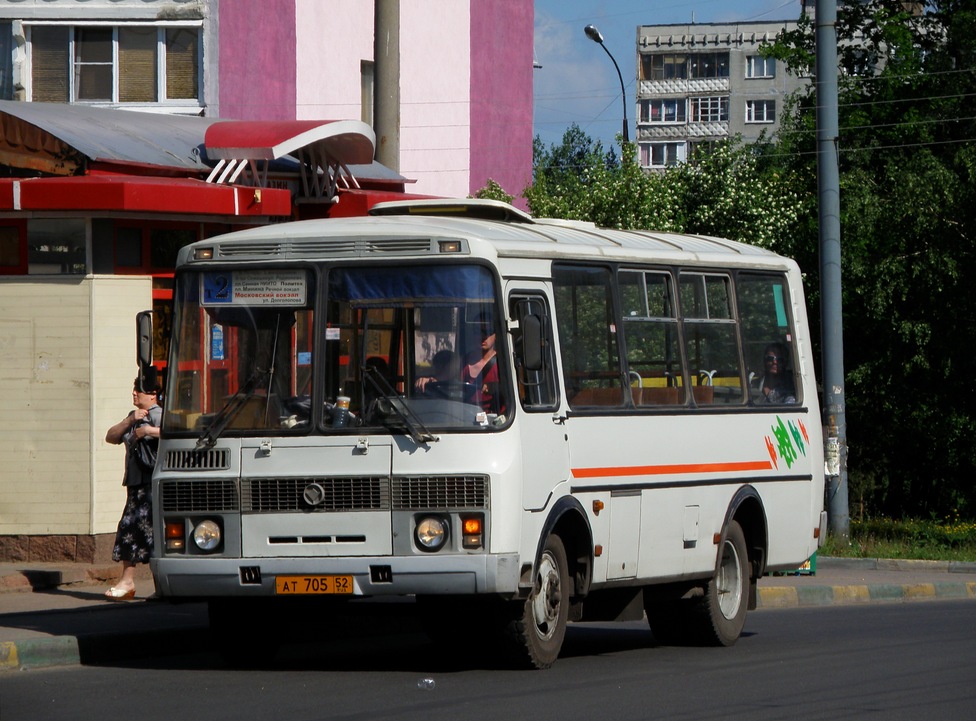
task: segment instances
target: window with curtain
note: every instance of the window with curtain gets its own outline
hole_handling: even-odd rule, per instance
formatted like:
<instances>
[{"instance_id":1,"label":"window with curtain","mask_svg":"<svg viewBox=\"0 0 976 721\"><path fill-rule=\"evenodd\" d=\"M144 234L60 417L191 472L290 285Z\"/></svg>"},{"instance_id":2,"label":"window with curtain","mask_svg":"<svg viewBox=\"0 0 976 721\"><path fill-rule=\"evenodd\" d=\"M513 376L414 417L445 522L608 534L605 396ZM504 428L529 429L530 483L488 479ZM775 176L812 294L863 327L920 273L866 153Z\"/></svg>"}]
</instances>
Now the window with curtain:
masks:
<instances>
[{"instance_id":1,"label":"window with curtain","mask_svg":"<svg viewBox=\"0 0 976 721\"><path fill-rule=\"evenodd\" d=\"M198 51L199 33L196 29L180 28L171 28L166 31L166 90L168 99L196 99L198 95Z\"/></svg>"},{"instance_id":2,"label":"window with curtain","mask_svg":"<svg viewBox=\"0 0 976 721\"><path fill-rule=\"evenodd\" d=\"M147 27L136 27L132 28L119 28L118 35L119 57L119 102L154 102L158 99L157 86L157 32L155 28Z\"/></svg>"},{"instance_id":3,"label":"window with curtain","mask_svg":"<svg viewBox=\"0 0 976 721\"><path fill-rule=\"evenodd\" d=\"M28 46L31 69L31 101L39 102L164 103L168 101L198 101L200 89L200 27L166 27L150 25L91 26L31 25Z\"/></svg>"},{"instance_id":4,"label":"window with curtain","mask_svg":"<svg viewBox=\"0 0 976 721\"><path fill-rule=\"evenodd\" d=\"M5 100L13 100L12 56L13 50L12 25L11 22L0 22L0 99Z\"/></svg>"},{"instance_id":5,"label":"window with curtain","mask_svg":"<svg viewBox=\"0 0 976 721\"><path fill-rule=\"evenodd\" d=\"M32 77L32 100L36 102L49 102L64 103L69 102L69 63L70 27L36 26L31 28L30 37L30 46Z\"/></svg>"}]
</instances>

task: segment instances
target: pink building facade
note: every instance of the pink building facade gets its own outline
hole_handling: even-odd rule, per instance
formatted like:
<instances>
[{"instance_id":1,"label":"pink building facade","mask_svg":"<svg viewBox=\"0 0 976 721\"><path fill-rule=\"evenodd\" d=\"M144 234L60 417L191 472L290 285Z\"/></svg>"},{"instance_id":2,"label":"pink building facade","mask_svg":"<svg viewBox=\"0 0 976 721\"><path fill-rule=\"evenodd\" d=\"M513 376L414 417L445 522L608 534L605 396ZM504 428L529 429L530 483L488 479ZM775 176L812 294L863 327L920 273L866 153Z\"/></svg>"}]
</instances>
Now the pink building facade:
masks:
<instances>
[{"instance_id":1,"label":"pink building facade","mask_svg":"<svg viewBox=\"0 0 976 721\"><path fill-rule=\"evenodd\" d=\"M493 179L515 197L531 182L532 142L533 3L529 0L412 0L399 7L400 86L399 173L417 182L409 187L410 192L444 196L466 196ZM214 94L209 106L222 118L275 120L300 119L371 119L371 87L374 56L374 3L366 0L220 0L216 6L218 43Z\"/></svg>"}]
</instances>

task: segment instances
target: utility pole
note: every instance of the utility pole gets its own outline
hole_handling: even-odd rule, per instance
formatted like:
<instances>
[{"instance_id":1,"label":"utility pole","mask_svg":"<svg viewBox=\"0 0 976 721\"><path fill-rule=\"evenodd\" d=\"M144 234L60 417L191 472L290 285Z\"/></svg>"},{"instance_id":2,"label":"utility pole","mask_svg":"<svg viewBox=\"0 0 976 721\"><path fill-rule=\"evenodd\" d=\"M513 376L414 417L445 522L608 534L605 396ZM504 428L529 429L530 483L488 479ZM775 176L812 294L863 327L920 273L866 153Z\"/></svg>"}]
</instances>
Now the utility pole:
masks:
<instances>
[{"instance_id":1,"label":"utility pole","mask_svg":"<svg viewBox=\"0 0 976 721\"><path fill-rule=\"evenodd\" d=\"M821 290L821 326L823 365L823 412L829 531L839 542L848 543L850 535L849 504L847 477L847 438L843 351L842 277L840 234L838 84L836 35L837 0L816 0L815 11L816 37L816 101L818 190Z\"/></svg>"},{"instance_id":2,"label":"utility pole","mask_svg":"<svg viewBox=\"0 0 976 721\"><path fill-rule=\"evenodd\" d=\"M400 109L400 25L399 0L374 0L374 57L375 79L374 102L374 131L376 135L376 160L392 170L399 171Z\"/></svg>"}]
</instances>

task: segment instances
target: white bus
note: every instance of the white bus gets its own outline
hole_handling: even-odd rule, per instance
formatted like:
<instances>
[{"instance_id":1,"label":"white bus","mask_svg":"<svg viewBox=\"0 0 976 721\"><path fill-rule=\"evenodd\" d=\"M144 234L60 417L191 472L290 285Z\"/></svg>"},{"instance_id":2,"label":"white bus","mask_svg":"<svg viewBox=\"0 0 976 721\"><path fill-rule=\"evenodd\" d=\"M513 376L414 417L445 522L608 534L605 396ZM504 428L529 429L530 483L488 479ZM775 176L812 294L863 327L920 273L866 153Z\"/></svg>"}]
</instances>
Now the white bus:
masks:
<instances>
[{"instance_id":1,"label":"white bus","mask_svg":"<svg viewBox=\"0 0 976 721\"><path fill-rule=\"evenodd\" d=\"M314 604L393 596L412 597L434 638L495 641L526 667L546 668L557 659L569 621L647 618L658 642L729 645L737 641L763 573L797 568L815 552L825 532L822 434L800 274L795 262L756 247L710 237L599 229L588 223L536 219L500 202L466 200L377 205L371 217L299 222L246 230L187 245L178 258L159 459L154 479L156 547L151 566L161 597L208 601L212 628L225 657L244 663L247 653L267 653L276 636L265 625Z\"/></svg>"}]
</instances>

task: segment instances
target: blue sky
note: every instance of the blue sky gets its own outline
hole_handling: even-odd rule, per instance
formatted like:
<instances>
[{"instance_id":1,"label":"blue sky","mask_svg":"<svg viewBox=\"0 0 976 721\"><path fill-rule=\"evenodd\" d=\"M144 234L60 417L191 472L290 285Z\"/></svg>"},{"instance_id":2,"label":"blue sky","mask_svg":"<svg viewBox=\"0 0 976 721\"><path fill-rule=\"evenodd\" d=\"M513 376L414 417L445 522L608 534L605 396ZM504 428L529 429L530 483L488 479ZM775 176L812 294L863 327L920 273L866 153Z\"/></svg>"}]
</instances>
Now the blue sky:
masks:
<instances>
[{"instance_id":1,"label":"blue sky","mask_svg":"<svg viewBox=\"0 0 976 721\"><path fill-rule=\"evenodd\" d=\"M631 139L635 135L634 123L636 80L636 39L638 25L745 21L796 20L800 13L800 0L535 0L535 58L543 66L534 71L534 135L539 135L547 145L560 142L566 129L575 121L590 137L602 142L605 149L615 143L615 135L621 131L623 107L620 96L620 82L610 59L604 51L584 34L584 26L595 24L604 37L604 43L620 67L627 95L627 111Z\"/></svg>"}]
</instances>

